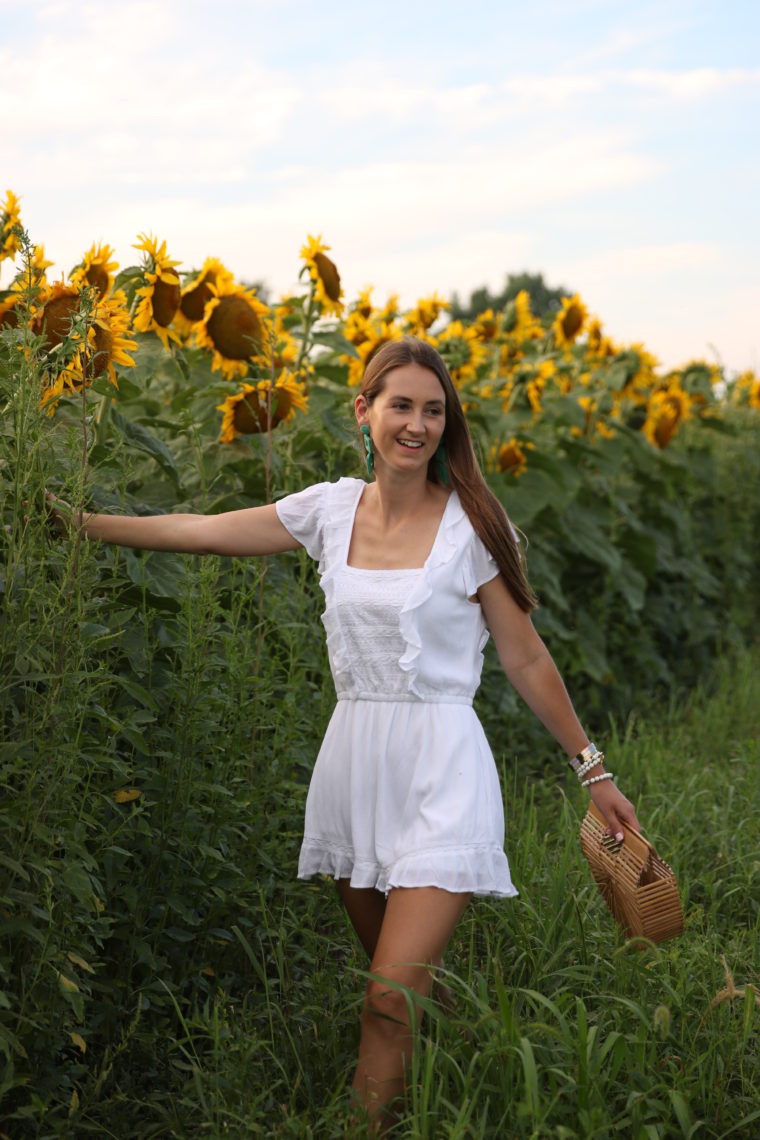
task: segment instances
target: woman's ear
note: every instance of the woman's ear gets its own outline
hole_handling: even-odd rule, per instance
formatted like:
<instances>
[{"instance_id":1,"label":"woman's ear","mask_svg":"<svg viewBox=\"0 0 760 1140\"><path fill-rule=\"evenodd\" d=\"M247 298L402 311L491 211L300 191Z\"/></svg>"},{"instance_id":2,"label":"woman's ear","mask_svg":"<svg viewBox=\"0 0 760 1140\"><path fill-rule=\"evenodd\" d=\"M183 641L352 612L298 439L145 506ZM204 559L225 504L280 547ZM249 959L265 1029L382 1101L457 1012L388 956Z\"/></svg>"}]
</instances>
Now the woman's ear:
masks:
<instances>
[{"instance_id":1,"label":"woman's ear","mask_svg":"<svg viewBox=\"0 0 760 1140\"><path fill-rule=\"evenodd\" d=\"M360 394L356 397L354 405L357 422L360 426L363 424L368 422L368 416L369 406L365 396Z\"/></svg>"}]
</instances>

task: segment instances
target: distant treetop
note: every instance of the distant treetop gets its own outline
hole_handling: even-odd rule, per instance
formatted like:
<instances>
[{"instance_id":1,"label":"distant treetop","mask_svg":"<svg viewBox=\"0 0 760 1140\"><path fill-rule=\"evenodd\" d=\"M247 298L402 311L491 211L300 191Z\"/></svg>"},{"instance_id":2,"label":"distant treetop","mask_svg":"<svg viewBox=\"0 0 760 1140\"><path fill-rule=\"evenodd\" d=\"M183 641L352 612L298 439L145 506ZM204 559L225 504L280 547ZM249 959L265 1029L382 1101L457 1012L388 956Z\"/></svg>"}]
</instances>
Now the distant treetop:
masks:
<instances>
[{"instance_id":1,"label":"distant treetop","mask_svg":"<svg viewBox=\"0 0 760 1140\"><path fill-rule=\"evenodd\" d=\"M470 294L469 302L462 301L457 293L452 294L451 305L451 319L467 321L473 320L481 313L490 308L496 311L502 310L508 302L515 299L520 291L525 290L530 295L531 310L536 317L553 316L560 307L563 298L573 295L563 287L552 288L545 283L542 273L535 274L523 272L519 274L509 274L506 279L505 288L499 293L493 294L486 286L478 288Z\"/></svg>"}]
</instances>

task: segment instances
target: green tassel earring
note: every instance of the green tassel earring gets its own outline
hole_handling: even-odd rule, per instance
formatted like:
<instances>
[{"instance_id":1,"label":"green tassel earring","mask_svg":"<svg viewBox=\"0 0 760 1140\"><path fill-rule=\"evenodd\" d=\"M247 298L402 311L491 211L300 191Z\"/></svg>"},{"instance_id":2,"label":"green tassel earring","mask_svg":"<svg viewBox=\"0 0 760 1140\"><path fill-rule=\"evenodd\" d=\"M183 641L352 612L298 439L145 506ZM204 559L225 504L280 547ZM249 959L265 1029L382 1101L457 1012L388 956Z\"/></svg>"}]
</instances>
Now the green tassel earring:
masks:
<instances>
[{"instance_id":1,"label":"green tassel earring","mask_svg":"<svg viewBox=\"0 0 760 1140\"><path fill-rule=\"evenodd\" d=\"M365 424L361 426L360 430L362 435L365 451L365 461L368 475L372 474L374 466L374 456L373 452L369 426Z\"/></svg>"},{"instance_id":2,"label":"green tassel earring","mask_svg":"<svg viewBox=\"0 0 760 1140\"><path fill-rule=\"evenodd\" d=\"M450 482L447 464L447 456L443 442L441 440L435 454L436 466L436 471L439 482L444 486L448 486Z\"/></svg>"}]
</instances>

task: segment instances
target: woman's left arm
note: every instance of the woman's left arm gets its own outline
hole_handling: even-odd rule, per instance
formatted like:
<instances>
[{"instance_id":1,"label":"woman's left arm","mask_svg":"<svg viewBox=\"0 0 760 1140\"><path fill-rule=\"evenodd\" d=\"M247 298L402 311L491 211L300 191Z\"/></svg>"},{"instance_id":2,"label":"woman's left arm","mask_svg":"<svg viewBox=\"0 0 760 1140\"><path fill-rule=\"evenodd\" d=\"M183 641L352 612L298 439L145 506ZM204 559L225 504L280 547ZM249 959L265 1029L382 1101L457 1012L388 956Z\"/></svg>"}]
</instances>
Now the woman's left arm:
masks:
<instances>
[{"instance_id":1,"label":"woman's left arm","mask_svg":"<svg viewBox=\"0 0 760 1140\"><path fill-rule=\"evenodd\" d=\"M581 726L559 672L545 645L535 629L529 615L522 611L511 595L500 574L478 589L478 597L506 676L531 709L570 757L578 755L589 742L589 738ZM621 826L624 823L640 832L634 807L609 779L592 784L589 789L592 798L604 815L610 831L619 841L623 838ZM587 775L595 777L604 771L603 765L597 765Z\"/></svg>"}]
</instances>

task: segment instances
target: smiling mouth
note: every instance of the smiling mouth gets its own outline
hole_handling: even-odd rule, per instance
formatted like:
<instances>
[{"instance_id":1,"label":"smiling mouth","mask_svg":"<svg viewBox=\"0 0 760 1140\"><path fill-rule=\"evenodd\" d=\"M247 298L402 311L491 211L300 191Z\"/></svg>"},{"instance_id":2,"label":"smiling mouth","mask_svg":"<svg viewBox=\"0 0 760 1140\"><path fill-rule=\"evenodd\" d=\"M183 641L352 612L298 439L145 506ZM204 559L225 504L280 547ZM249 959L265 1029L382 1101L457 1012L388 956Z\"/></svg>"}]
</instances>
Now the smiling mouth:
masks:
<instances>
[{"instance_id":1,"label":"smiling mouth","mask_svg":"<svg viewBox=\"0 0 760 1140\"><path fill-rule=\"evenodd\" d=\"M420 441L414 441L402 439L398 439L397 442L403 447L410 450L418 450L423 447L423 443Z\"/></svg>"}]
</instances>

